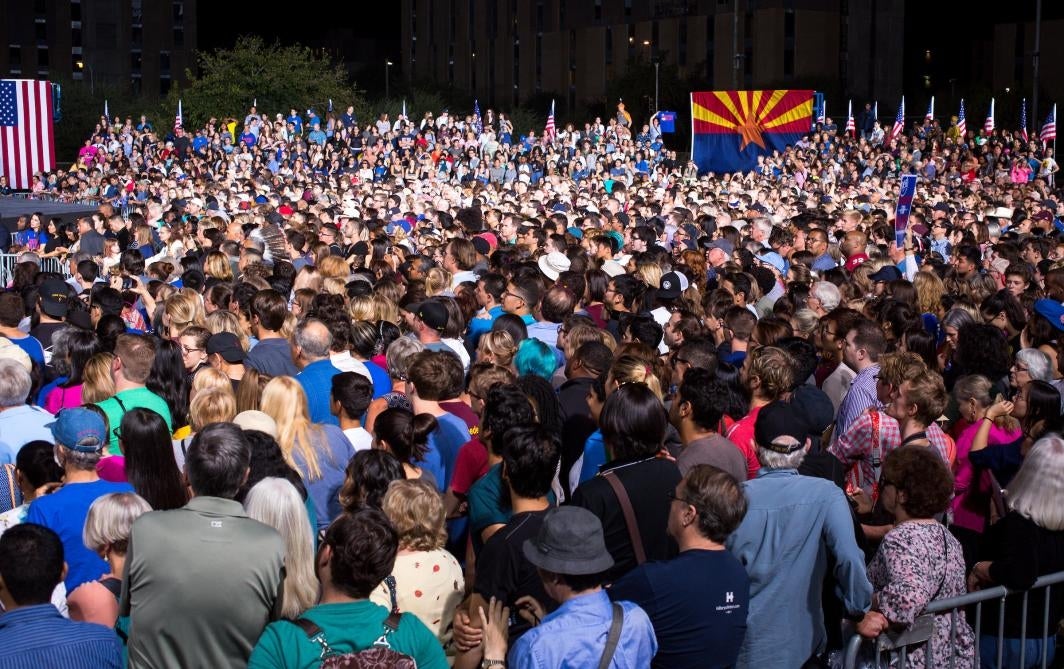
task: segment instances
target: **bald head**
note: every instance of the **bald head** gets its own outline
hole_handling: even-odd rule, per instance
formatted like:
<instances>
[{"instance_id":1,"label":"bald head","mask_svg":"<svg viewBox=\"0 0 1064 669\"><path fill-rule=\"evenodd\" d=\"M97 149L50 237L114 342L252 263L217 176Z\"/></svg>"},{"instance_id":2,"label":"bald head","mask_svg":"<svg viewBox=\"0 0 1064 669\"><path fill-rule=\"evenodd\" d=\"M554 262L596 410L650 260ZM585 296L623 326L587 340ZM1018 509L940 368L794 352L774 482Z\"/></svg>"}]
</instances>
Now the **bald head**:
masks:
<instances>
[{"instance_id":1,"label":"bald head","mask_svg":"<svg viewBox=\"0 0 1064 669\"><path fill-rule=\"evenodd\" d=\"M293 342L298 350L298 354L308 362L312 362L328 358L333 341L333 336L322 321L310 318L297 325L293 334Z\"/></svg>"}]
</instances>

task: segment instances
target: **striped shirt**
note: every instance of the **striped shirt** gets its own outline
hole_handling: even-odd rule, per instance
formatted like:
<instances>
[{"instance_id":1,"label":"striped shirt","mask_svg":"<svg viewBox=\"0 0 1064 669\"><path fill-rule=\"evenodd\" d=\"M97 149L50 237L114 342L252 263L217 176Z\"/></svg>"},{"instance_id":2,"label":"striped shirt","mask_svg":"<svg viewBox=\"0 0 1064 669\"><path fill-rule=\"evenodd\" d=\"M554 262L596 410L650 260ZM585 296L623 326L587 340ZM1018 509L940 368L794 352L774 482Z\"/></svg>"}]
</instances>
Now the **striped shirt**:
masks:
<instances>
[{"instance_id":1,"label":"striped shirt","mask_svg":"<svg viewBox=\"0 0 1064 669\"><path fill-rule=\"evenodd\" d=\"M854 378L839 408L834 434L834 442L846 432L852 422L869 407L882 408L878 400L876 386L876 378L880 369L879 364L874 364L859 372Z\"/></svg>"},{"instance_id":2,"label":"striped shirt","mask_svg":"<svg viewBox=\"0 0 1064 669\"><path fill-rule=\"evenodd\" d=\"M17 608L0 616L0 665L6 669L119 669L123 666L120 640L114 631L98 624L72 621L62 617L52 603Z\"/></svg>"}]
</instances>

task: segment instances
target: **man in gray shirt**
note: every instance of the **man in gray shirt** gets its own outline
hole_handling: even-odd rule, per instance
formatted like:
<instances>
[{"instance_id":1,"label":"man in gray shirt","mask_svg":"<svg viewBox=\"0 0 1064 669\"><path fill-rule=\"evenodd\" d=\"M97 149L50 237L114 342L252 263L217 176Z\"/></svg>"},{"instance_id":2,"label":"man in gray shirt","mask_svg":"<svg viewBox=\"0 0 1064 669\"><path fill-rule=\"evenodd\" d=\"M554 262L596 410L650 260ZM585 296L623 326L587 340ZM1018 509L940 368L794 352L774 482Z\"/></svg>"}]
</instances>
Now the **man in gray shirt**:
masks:
<instances>
[{"instance_id":1,"label":"man in gray shirt","mask_svg":"<svg viewBox=\"0 0 1064 669\"><path fill-rule=\"evenodd\" d=\"M130 615L128 654L130 667L211 667L215 669L246 667L251 650L268 623L280 617L283 592L285 547L281 537L274 529L247 517L241 504L233 499L248 475L251 449L239 426L214 422L197 434L187 452L186 473L194 497L182 509L150 512L135 520L129 541L120 608L123 615Z\"/></svg>"},{"instance_id":2,"label":"man in gray shirt","mask_svg":"<svg viewBox=\"0 0 1064 669\"><path fill-rule=\"evenodd\" d=\"M711 465L732 475L739 484L747 479L747 467L744 455L735 445L721 434L723 413L728 403L728 390L724 382L716 378L711 370L694 367L686 371L676 397L672 401L669 415L670 421L677 430L684 447L677 456L677 465L685 476L694 466L702 464ZM675 355L680 356L685 352L682 347Z\"/></svg>"}]
</instances>

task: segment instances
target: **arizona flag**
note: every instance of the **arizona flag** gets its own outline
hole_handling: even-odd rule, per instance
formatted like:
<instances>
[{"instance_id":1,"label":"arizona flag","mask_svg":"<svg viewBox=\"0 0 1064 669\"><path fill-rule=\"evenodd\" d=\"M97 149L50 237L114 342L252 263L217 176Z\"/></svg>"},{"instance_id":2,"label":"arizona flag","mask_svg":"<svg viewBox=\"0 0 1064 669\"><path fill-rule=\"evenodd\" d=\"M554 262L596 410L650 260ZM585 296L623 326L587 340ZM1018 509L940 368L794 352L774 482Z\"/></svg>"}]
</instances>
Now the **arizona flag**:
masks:
<instances>
[{"instance_id":1,"label":"arizona flag","mask_svg":"<svg viewBox=\"0 0 1064 669\"><path fill-rule=\"evenodd\" d=\"M756 168L757 156L768 155L773 151L782 151L808 133L813 117L813 90L754 90L750 91L727 91L691 92L692 129L692 158L700 172L744 172Z\"/></svg>"}]
</instances>

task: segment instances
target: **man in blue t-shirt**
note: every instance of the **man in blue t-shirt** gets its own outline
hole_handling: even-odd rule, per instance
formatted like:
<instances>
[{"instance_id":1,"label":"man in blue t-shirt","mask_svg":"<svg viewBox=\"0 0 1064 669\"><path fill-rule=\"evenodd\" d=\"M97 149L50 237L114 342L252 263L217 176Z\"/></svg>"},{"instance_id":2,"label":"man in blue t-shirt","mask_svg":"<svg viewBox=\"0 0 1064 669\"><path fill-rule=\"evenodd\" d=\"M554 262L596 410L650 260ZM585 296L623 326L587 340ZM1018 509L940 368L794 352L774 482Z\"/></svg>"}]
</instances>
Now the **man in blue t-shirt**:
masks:
<instances>
[{"instance_id":1,"label":"man in blue t-shirt","mask_svg":"<svg viewBox=\"0 0 1064 669\"><path fill-rule=\"evenodd\" d=\"M428 440L428 451L421 465L427 468L436 480L437 487L441 493L448 488L459 449L469 438L469 431L465 422L442 407L440 402L456 396L455 388L461 389L464 378L462 363L454 353L427 350L415 355L408 369L409 380L414 385L414 392L411 397L415 414L428 413L434 416L438 423L437 428L430 433Z\"/></svg>"},{"instance_id":2,"label":"man in blue t-shirt","mask_svg":"<svg viewBox=\"0 0 1064 669\"><path fill-rule=\"evenodd\" d=\"M54 493L37 498L29 507L26 522L42 525L56 532L62 540L68 571L65 582L67 592L71 592L83 583L96 580L109 571L108 563L84 545L83 532L88 509L96 499L110 493L133 492L133 488L127 483L114 483L101 480L97 474L96 467L108 442L106 425L98 412L83 408L71 408L60 411L55 422L49 424L56 444L55 453L58 462L64 471L63 486Z\"/></svg>"},{"instance_id":3,"label":"man in blue t-shirt","mask_svg":"<svg viewBox=\"0 0 1064 669\"><path fill-rule=\"evenodd\" d=\"M667 530L680 547L680 554L669 561L644 563L620 578L607 592L613 601L630 601L639 605L652 620L659 647L651 667L663 669L729 667L735 664L745 634L750 583L745 568L725 546L728 535L739 526L747 510L746 499L742 489L732 476L710 465L695 465L676 487L671 500Z\"/></svg>"}]
</instances>

